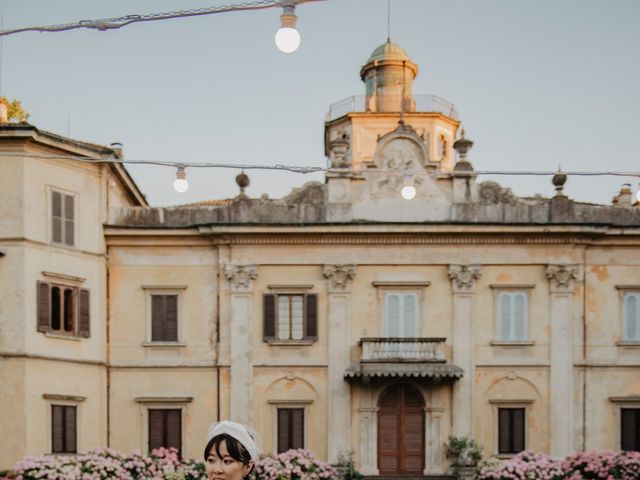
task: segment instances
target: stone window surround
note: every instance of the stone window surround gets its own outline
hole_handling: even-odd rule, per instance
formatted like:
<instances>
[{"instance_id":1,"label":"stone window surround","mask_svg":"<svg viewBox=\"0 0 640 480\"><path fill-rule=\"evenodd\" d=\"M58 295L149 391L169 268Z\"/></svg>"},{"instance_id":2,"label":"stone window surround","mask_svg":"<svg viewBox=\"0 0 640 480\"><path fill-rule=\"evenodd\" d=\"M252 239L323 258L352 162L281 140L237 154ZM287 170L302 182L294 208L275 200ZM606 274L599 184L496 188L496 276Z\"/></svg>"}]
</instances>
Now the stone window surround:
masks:
<instances>
[{"instance_id":1,"label":"stone window surround","mask_svg":"<svg viewBox=\"0 0 640 480\"><path fill-rule=\"evenodd\" d=\"M315 287L311 284L267 284L268 294L272 294L276 297L275 301L277 302L278 295L285 294L294 294L305 295L313 292L309 292ZM307 340L303 339L297 340L291 340L278 339L265 342L270 346L302 346L311 345L317 342L317 340ZM317 319L317 328L319 329L320 320L319 319L320 308L318 306ZM303 318L303 323L307 321Z\"/></svg>"},{"instance_id":2,"label":"stone window surround","mask_svg":"<svg viewBox=\"0 0 640 480\"><path fill-rule=\"evenodd\" d=\"M531 406L534 402L534 399L527 398L525 399L490 399L489 402L492 406L493 414L493 423L494 427L493 432L493 439L492 446L493 450L492 455L502 459L508 459L513 457L517 454L499 454L499 408L524 408L525 412L524 419L524 450L528 449L530 446L529 429L528 429Z\"/></svg>"},{"instance_id":3,"label":"stone window surround","mask_svg":"<svg viewBox=\"0 0 640 480\"><path fill-rule=\"evenodd\" d=\"M51 453L53 448L52 441L52 405L72 406L76 407L76 451L79 452L86 450L83 448L82 427L81 429L83 410L81 403L87 398L83 396L44 393L42 396L46 403L48 432L47 439L47 452L52 455L74 455L67 453Z\"/></svg>"},{"instance_id":4,"label":"stone window surround","mask_svg":"<svg viewBox=\"0 0 640 480\"><path fill-rule=\"evenodd\" d=\"M640 396L610 396L609 401L613 404L616 420L615 422L617 435L616 440L615 449L620 450L621 448L621 410L624 408L640 409Z\"/></svg>"},{"instance_id":5,"label":"stone window surround","mask_svg":"<svg viewBox=\"0 0 640 480\"><path fill-rule=\"evenodd\" d=\"M530 326L531 312L531 291L535 288L536 284L489 284L493 294L493 310L494 326L494 339L489 343L493 346L502 347L512 347L533 346L535 342L531 338ZM524 293L527 299L525 318L525 328L526 340L503 340L498 338L500 324L498 298L499 300L499 294L504 292L515 293Z\"/></svg>"},{"instance_id":6,"label":"stone window surround","mask_svg":"<svg viewBox=\"0 0 640 480\"><path fill-rule=\"evenodd\" d=\"M416 312L417 317L416 320L418 335L419 338L422 334L426 320L423 310L424 306L424 289L430 285L431 281L373 281L372 284L377 290L376 295L377 299L376 306L376 316L378 319L378 330L384 337L385 327L385 304L386 294L393 293L412 293L416 294L417 301Z\"/></svg>"},{"instance_id":7,"label":"stone window surround","mask_svg":"<svg viewBox=\"0 0 640 480\"><path fill-rule=\"evenodd\" d=\"M140 411L139 411L141 422L141 429L140 448L142 452L149 452L149 416L148 411L151 409L177 409L181 410L181 438L180 443L182 452L187 452L186 439L185 417L187 413L188 404L193 401L193 397L184 395L186 396L152 396L136 397L135 402L139 404Z\"/></svg>"},{"instance_id":8,"label":"stone window surround","mask_svg":"<svg viewBox=\"0 0 640 480\"><path fill-rule=\"evenodd\" d=\"M55 186L49 185L45 185L46 195L46 233L47 243L54 246L73 250L77 250L79 243L79 200L79 194L76 192ZM64 243L58 243L53 241L52 216L52 211L53 207L52 200L52 195L54 191L66 195L74 197L74 242L72 246Z\"/></svg>"},{"instance_id":9,"label":"stone window surround","mask_svg":"<svg viewBox=\"0 0 640 480\"><path fill-rule=\"evenodd\" d=\"M619 326L620 340L616 341L616 346L626 348L640 348L640 341L632 341L624 339L625 333L625 321L624 298L626 293L636 293L640 294L640 285L616 285L615 287L618 292L619 302Z\"/></svg>"},{"instance_id":10,"label":"stone window surround","mask_svg":"<svg viewBox=\"0 0 640 480\"><path fill-rule=\"evenodd\" d=\"M186 347L187 343L183 341L183 323L184 325L183 316L184 292L188 287L185 285L141 285L145 295L145 320L146 324L145 333L145 338L141 345L148 348L179 347ZM178 326L177 341L151 341L152 323L152 295L178 295L178 305L177 320Z\"/></svg>"},{"instance_id":11,"label":"stone window surround","mask_svg":"<svg viewBox=\"0 0 640 480\"><path fill-rule=\"evenodd\" d=\"M278 442L278 408L303 408L303 442L304 448L309 449L309 412L310 408L313 403L313 400L277 400L273 399L268 401L268 403L271 407L272 427L272 453L277 452Z\"/></svg>"}]
</instances>

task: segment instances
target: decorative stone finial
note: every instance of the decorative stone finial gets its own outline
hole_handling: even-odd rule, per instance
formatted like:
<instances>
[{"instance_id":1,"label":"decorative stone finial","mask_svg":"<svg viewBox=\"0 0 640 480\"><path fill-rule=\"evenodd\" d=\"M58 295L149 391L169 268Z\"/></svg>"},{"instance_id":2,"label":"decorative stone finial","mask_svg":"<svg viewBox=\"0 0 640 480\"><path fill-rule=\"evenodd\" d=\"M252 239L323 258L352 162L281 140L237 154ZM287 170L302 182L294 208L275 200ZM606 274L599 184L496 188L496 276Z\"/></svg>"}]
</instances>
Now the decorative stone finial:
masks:
<instances>
[{"instance_id":1,"label":"decorative stone finial","mask_svg":"<svg viewBox=\"0 0 640 480\"><path fill-rule=\"evenodd\" d=\"M465 138L465 131L466 130L462 129L460 138L454 142L453 147L457 152L459 157L459 161L466 161L466 157L467 153L473 146L474 142L469 139Z\"/></svg>"},{"instance_id":2,"label":"decorative stone finial","mask_svg":"<svg viewBox=\"0 0 640 480\"><path fill-rule=\"evenodd\" d=\"M244 170L241 170L241 173L237 175L235 179L237 184L240 188L240 195L244 195L244 191L245 189L250 183L249 177L244 173Z\"/></svg>"},{"instance_id":3,"label":"decorative stone finial","mask_svg":"<svg viewBox=\"0 0 640 480\"><path fill-rule=\"evenodd\" d=\"M329 147L331 162L331 166L334 168L348 168L350 165L349 151L350 143L349 135L343 130L339 129L335 138L329 142Z\"/></svg>"},{"instance_id":4,"label":"decorative stone finial","mask_svg":"<svg viewBox=\"0 0 640 480\"><path fill-rule=\"evenodd\" d=\"M559 166L556 174L552 177L552 182L555 187L556 191L556 196L564 196L562 192L565 184L567 180L567 175L562 172L560 166Z\"/></svg>"}]
</instances>

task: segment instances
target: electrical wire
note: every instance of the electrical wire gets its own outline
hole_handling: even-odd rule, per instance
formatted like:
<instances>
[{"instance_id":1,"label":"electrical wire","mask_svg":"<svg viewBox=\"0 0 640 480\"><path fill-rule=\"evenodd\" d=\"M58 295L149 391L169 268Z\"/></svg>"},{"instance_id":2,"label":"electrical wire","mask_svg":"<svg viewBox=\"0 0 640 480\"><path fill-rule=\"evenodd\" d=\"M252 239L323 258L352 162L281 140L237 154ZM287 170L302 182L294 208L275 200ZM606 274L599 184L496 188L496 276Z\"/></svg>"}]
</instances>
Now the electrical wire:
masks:
<instances>
[{"instance_id":1,"label":"electrical wire","mask_svg":"<svg viewBox=\"0 0 640 480\"><path fill-rule=\"evenodd\" d=\"M327 173L354 174L364 174L393 173L428 176L449 175L456 172L447 170L412 171L394 169L356 170L345 168L310 166L301 166L277 164L273 165L220 163L202 162L168 161L145 159L120 159L95 157L23 153L19 152L0 152L0 157L16 157L40 159L52 159L73 160L88 163L109 163L139 165L151 165L173 167L242 169L247 170L275 170L306 174L322 172ZM524 176L551 176L560 173L569 176L609 176L640 177L640 171L563 171L503 170L474 170L456 173L479 175Z\"/></svg>"},{"instance_id":2,"label":"electrical wire","mask_svg":"<svg viewBox=\"0 0 640 480\"><path fill-rule=\"evenodd\" d=\"M58 32L84 28L102 31L117 29L135 23L199 16L228 12L254 10L282 7L282 1L268 0L255 0L252 1L234 4L228 4L216 6L142 15L128 15L119 17L90 20L83 20L73 23L56 25L25 27L8 30L0 30L0 37L25 32L35 31L36 32ZM294 0L295 5L312 2L326 1L328 0Z\"/></svg>"}]
</instances>

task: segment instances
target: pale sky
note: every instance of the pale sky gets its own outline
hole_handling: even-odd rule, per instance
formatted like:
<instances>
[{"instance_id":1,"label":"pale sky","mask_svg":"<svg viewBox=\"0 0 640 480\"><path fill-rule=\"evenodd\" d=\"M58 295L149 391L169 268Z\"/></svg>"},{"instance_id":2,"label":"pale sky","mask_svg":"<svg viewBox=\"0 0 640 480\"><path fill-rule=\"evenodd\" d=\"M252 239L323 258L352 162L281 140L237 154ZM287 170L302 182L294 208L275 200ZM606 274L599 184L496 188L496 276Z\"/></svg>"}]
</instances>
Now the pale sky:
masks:
<instances>
[{"instance_id":1,"label":"pale sky","mask_svg":"<svg viewBox=\"0 0 640 480\"><path fill-rule=\"evenodd\" d=\"M123 143L126 158L139 159L244 164L326 166L323 145L324 116L330 104L365 91L358 72L374 48L387 39L387 0L330 0L296 7L302 44L296 54L279 53L273 42L281 10L230 13L133 25L107 32L77 30L58 33L22 33L4 38L0 94L21 100L31 115L29 121L40 129L99 144ZM469 138L476 143L468 156L477 170L573 170L640 171L640 0L545 0L391 0L391 40L402 46L421 70L414 84L414 94L434 94L455 103ZM227 4L235 0L76 0L0 0L5 29ZM152 205L170 205L234 196L239 192L234 180L239 170L187 169L190 191L181 195L172 190L175 168L129 165L129 171ZM589 178L570 177L564 192L576 200L608 204L624 182L632 183L635 192L640 178L601 177ZM321 174L248 171L251 181L247 195L280 197L309 180L323 180ZM501 177L496 180L521 196L554 194L549 177Z\"/></svg>"}]
</instances>

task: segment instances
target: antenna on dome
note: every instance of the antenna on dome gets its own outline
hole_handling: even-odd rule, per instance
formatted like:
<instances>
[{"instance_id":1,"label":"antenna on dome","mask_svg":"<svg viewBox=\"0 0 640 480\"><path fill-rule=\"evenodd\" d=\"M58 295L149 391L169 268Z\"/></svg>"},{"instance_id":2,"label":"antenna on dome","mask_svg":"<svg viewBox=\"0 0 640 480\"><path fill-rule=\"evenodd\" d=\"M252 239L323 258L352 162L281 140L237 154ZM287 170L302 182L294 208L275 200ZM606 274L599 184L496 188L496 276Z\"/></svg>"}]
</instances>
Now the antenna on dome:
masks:
<instances>
[{"instance_id":1,"label":"antenna on dome","mask_svg":"<svg viewBox=\"0 0 640 480\"><path fill-rule=\"evenodd\" d=\"M387 17L387 34L388 32L387 38L387 42L390 43L390 28L391 22L390 18L391 18L390 10L391 10L390 6L391 0L388 0Z\"/></svg>"}]
</instances>

